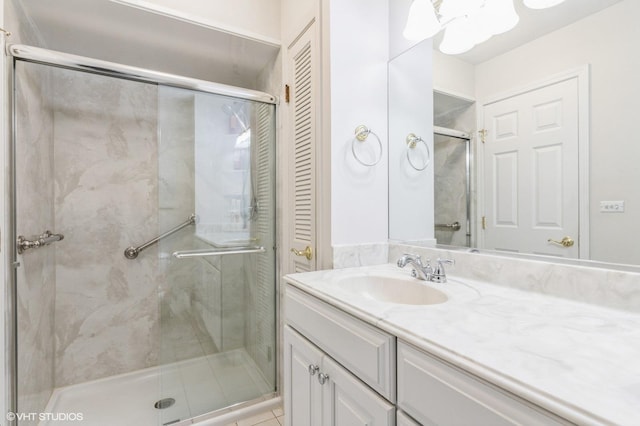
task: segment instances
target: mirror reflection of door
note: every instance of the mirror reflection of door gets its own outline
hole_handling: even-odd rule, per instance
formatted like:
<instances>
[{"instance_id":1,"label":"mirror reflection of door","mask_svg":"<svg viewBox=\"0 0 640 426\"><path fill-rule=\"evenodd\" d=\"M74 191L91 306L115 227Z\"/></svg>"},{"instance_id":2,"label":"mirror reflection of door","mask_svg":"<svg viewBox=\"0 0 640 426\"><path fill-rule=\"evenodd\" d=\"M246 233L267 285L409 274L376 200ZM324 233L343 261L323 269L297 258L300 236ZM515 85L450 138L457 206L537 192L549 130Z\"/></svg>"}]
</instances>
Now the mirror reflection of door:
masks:
<instances>
[{"instance_id":1,"label":"mirror reflection of door","mask_svg":"<svg viewBox=\"0 0 640 426\"><path fill-rule=\"evenodd\" d=\"M482 109L486 142L482 144L483 158L484 211L483 226L484 248L502 251L531 253L572 258L578 258L580 253L579 224L579 168L579 125L578 78L570 78L551 84L541 85L522 92L503 97L495 102L485 103ZM575 241L573 245L568 243L560 244L566 236Z\"/></svg>"}]
</instances>

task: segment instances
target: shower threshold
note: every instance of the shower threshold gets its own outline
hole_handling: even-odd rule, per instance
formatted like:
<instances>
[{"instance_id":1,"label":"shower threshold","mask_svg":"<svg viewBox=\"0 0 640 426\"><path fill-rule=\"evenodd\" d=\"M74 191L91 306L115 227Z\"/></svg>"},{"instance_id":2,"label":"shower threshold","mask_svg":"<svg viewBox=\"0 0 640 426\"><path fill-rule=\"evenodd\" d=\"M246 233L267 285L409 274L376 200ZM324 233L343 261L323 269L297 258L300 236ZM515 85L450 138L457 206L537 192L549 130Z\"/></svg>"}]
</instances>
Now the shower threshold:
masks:
<instances>
[{"instance_id":1,"label":"shower threshold","mask_svg":"<svg viewBox=\"0 0 640 426\"><path fill-rule=\"evenodd\" d=\"M173 424L234 405L239 402L257 399L274 392L254 362L243 348L231 351L205 356L169 364L55 389L44 412L82 415L82 421L42 421L39 426L81 425L86 426L120 425L127 426L151 426ZM174 399L173 403L157 404L164 399Z\"/></svg>"}]
</instances>

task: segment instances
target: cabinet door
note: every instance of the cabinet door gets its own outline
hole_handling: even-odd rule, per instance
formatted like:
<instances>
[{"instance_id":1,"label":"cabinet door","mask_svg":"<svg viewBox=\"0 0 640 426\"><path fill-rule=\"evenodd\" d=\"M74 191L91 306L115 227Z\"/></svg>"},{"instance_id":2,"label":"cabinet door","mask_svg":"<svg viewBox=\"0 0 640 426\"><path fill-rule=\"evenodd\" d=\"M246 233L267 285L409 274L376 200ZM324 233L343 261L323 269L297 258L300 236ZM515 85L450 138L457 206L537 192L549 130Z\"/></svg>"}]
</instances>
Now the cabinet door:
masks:
<instances>
[{"instance_id":1,"label":"cabinet door","mask_svg":"<svg viewBox=\"0 0 640 426\"><path fill-rule=\"evenodd\" d=\"M409 416L403 412L401 410L397 409L396 424L396 426L420 426L420 424L415 421Z\"/></svg>"},{"instance_id":2,"label":"cabinet door","mask_svg":"<svg viewBox=\"0 0 640 426\"><path fill-rule=\"evenodd\" d=\"M322 361L322 352L288 326L285 326L284 335L284 371L285 425L290 426L312 426L321 424L321 405L322 401L321 388L317 379Z\"/></svg>"},{"instance_id":3,"label":"cabinet door","mask_svg":"<svg viewBox=\"0 0 640 426\"><path fill-rule=\"evenodd\" d=\"M463 425L486 426L542 425L548 426L569 424L569 423L544 410L463 371L445 362L404 343L400 342L398 346L398 362L397 366L398 388L398 407L424 425Z\"/></svg>"},{"instance_id":4,"label":"cabinet door","mask_svg":"<svg viewBox=\"0 0 640 426\"><path fill-rule=\"evenodd\" d=\"M322 390L322 398L323 426L395 426L395 407L357 379L332 359L325 355L322 362L321 373L329 376L325 383L321 384Z\"/></svg>"}]
</instances>

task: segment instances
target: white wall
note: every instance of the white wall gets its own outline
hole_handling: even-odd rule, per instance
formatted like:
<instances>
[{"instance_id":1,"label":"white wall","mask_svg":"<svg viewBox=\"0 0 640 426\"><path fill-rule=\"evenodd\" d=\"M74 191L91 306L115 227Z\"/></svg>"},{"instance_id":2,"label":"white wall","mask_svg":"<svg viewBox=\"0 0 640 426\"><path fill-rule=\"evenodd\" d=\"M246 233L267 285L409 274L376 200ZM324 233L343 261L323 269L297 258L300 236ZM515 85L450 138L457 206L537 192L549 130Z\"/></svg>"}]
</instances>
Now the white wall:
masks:
<instances>
[{"instance_id":1,"label":"white wall","mask_svg":"<svg viewBox=\"0 0 640 426\"><path fill-rule=\"evenodd\" d=\"M317 18L319 6L319 0L280 0L281 6L281 38L283 46L286 49L302 31L312 19Z\"/></svg>"},{"instance_id":2,"label":"white wall","mask_svg":"<svg viewBox=\"0 0 640 426\"><path fill-rule=\"evenodd\" d=\"M477 66L476 71L476 97L481 101L491 95L520 87L558 73L588 64L591 72L591 155L590 174L591 256L594 260L640 264L640 252L632 235L640 235L640 191L636 188L640 178L640 147L637 124L640 107L640 58L638 54L640 3L636 0L625 0L598 13ZM626 211L622 214L599 213L599 202L603 200L625 200Z\"/></svg>"},{"instance_id":3,"label":"white wall","mask_svg":"<svg viewBox=\"0 0 640 426\"><path fill-rule=\"evenodd\" d=\"M414 241L434 241L434 184L433 147L433 114L431 40L426 40L390 61L389 66L389 236L392 240ZM421 171L413 169L407 159L406 137L411 132L422 138L428 145L431 156L431 164ZM410 155L415 166L420 168L426 160L426 151L423 144L418 144Z\"/></svg>"},{"instance_id":4,"label":"white wall","mask_svg":"<svg viewBox=\"0 0 640 426\"><path fill-rule=\"evenodd\" d=\"M258 37L276 40L280 40L280 0L209 0L205 1L199 0L116 0L124 3L165 9L177 15L192 16L202 22L206 22L220 28L225 28L233 32L250 35L254 35Z\"/></svg>"},{"instance_id":5,"label":"white wall","mask_svg":"<svg viewBox=\"0 0 640 426\"><path fill-rule=\"evenodd\" d=\"M332 211L332 245L357 244L388 241L387 103L388 17L388 0L332 0L330 6L331 91ZM381 138L383 146L383 159L374 167L366 167L358 163L352 155L351 148L355 128L360 125L366 125ZM375 138L371 135L362 146L378 150Z\"/></svg>"},{"instance_id":6,"label":"white wall","mask_svg":"<svg viewBox=\"0 0 640 426\"><path fill-rule=\"evenodd\" d=\"M414 0L392 0L389 9L389 58L392 59L406 51L418 43L418 42L405 39L402 34L408 17L410 7L413 1Z\"/></svg>"},{"instance_id":7,"label":"white wall","mask_svg":"<svg viewBox=\"0 0 640 426\"><path fill-rule=\"evenodd\" d=\"M441 53L438 49L433 49L433 89L440 92L449 94L466 99L471 100L475 99L475 66L461 60L454 56Z\"/></svg>"}]
</instances>

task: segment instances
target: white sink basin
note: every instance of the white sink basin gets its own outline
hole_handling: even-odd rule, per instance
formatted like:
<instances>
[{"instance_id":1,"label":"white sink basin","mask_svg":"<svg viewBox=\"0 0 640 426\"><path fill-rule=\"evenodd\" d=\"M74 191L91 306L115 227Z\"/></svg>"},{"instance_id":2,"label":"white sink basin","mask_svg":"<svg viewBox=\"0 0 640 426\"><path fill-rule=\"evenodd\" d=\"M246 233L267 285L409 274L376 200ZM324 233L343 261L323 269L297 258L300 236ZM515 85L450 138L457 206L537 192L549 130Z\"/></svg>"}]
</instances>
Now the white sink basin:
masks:
<instances>
[{"instance_id":1,"label":"white sink basin","mask_svg":"<svg viewBox=\"0 0 640 426\"><path fill-rule=\"evenodd\" d=\"M426 285L425 283L414 278L404 277L399 277L388 275L353 275L342 278L335 284L342 289L351 293L362 295L381 302L390 303L412 305L429 305L443 303L448 300L447 295L440 291Z\"/></svg>"}]
</instances>

